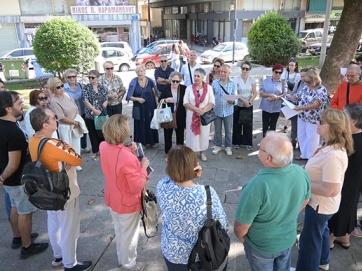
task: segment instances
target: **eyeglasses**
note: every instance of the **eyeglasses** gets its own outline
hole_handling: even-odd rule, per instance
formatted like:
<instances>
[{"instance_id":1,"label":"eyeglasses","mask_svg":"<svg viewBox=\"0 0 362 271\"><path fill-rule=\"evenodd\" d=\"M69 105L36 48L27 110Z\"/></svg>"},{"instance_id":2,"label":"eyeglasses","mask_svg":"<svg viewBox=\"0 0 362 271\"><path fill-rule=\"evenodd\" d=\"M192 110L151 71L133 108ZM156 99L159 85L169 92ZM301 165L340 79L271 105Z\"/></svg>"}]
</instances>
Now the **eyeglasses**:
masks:
<instances>
[{"instance_id":1,"label":"eyeglasses","mask_svg":"<svg viewBox=\"0 0 362 271\"><path fill-rule=\"evenodd\" d=\"M56 87L57 90L58 88L58 90L64 87L64 84L61 85Z\"/></svg>"},{"instance_id":2,"label":"eyeglasses","mask_svg":"<svg viewBox=\"0 0 362 271\"><path fill-rule=\"evenodd\" d=\"M215 65L214 63L214 67L218 68L222 67L219 65Z\"/></svg>"},{"instance_id":3,"label":"eyeglasses","mask_svg":"<svg viewBox=\"0 0 362 271\"><path fill-rule=\"evenodd\" d=\"M92 76L88 76L88 78L93 80L98 77Z\"/></svg>"},{"instance_id":4,"label":"eyeglasses","mask_svg":"<svg viewBox=\"0 0 362 271\"><path fill-rule=\"evenodd\" d=\"M104 69L108 70L113 70L115 68L113 67L109 67Z\"/></svg>"},{"instance_id":5,"label":"eyeglasses","mask_svg":"<svg viewBox=\"0 0 362 271\"><path fill-rule=\"evenodd\" d=\"M360 75L358 74L350 75L346 74L346 77L353 77L357 75Z\"/></svg>"},{"instance_id":6,"label":"eyeglasses","mask_svg":"<svg viewBox=\"0 0 362 271\"><path fill-rule=\"evenodd\" d=\"M167 62L167 60L160 60L161 63L163 63Z\"/></svg>"},{"instance_id":7,"label":"eyeglasses","mask_svg":"<svg viewBox=\"0 0 362 271\"><path fill-rule=\"evenodd\" d=\"M310 85L314 82L311 81L304 81L305 84Z\"/></svg>"},{"instance_id":8,"label":"eyeglasses","mask_svg":"<svg viewBox=\"0 0 362 271\"><path fill-rule=\"evenodd\" d=\"M180 81L178 80L172 80L172 83L180 83Z\"/></svg>"},{"instance_id":9,"label":"eyeglasses","mask_svg":"<svg viewBox=\"0 0 362 271\"><path fill-rule=\"evenodd\" d=\"M75 79L77 77L75 76L68 76L67 79Z\"/></svg>"},{"instance_id":10,"label":"eyeglasses","mask_svg":"<svg viewBox=\"0 0 362 271\"><path fill-rule=\"evenodd\" d=\"M194 75L194 77L201 77L201 75Z\"/></svg>"},{"instance_id":11,"label":"eyeglasses","mask_svg":"<svg viewBox=\"0 0 362 271\"><path fill-rule=\"evenodd\" d=\"M54 117L50 117L45 120L41 125L43 125L43 124L48 122L48 121L52 119L52 120L57 121L58 117L57 119L57 115L52 116Z\"/></svg>"},{"instance_id":12,"label":"eyeglasses","mask_svg":"<svg viewBox=\"0 0 362 271\"><path fill-rule=\"evenodd\" d=\"M246 67L245 67L240 68L244 71L245 70L246 71L250 71L250 69Z\"/></svg>"},{"instance_id":13,"label":"eyeglasses","mask_svg":"<svg viewBox=\"0 0 362 271\"><path fill-rule=\"evenodd\" d=\"M274 71L275 74L278 74L280 75L284 72L280 71Z\"/></svg>"},{"instance_id":14,"label":"eyeglasses","mask_svg":"<svg viewBox=\"0 0 362 271\"><path fill-rule=\"evenodd\" d=\"M46 97L38 97L37 99L40 101L44 101L48 100L48 97L44 96Z\"/></svg>"},{"instance_id":15,"label":"eyeglasses","mask_svg":"<svg viewBox=\"0 0 362 271\"><path fill-rule=\"evenodd\" d=\"M266 153L266 154L271 156L268 152L263 149L259 147L259 151L261 151L265 153Z\"/></svg>"}]
</instances>

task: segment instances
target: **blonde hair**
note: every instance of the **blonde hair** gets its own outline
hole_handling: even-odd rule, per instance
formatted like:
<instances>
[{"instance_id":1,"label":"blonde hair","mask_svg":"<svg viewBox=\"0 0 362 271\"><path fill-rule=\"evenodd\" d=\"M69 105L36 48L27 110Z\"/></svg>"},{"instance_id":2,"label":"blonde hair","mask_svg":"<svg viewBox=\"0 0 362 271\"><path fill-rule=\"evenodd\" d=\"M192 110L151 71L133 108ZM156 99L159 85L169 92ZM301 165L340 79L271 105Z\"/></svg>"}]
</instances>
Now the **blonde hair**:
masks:
<instances>
[{"instance_id":1,"label":"blonde hair","mask_svg":"<svg viewBox=\"0 0 362 271\"><path fill-rule=\"evenodd\" d=\"M74 68L70 68L68 69L64 72L64 78L68 79L67 78L70 73L75 73L76 77L78 73L77 70L73 69Z\"/></svg>"},{"instance_id":2,"label":"blonde hair","mask_svg":"<svg viewBox=\"0 0 362 271\"><path fill-rule=\"evenodd\" d=\"M112 64L110 65L114 66L114 63L112 61L108 60L103 63L103 67L105 67L105 64Z\"/></svg>"},{"instance_id":3,"label":"blonde hair","mask_svg":"<svg viewBox=\"0 0 362 271\"><path fill-rule=\"evenodd\" d=\"M306 72L305 77L307 77L311 78L312 82L313 82L313 86L320 86L322 83L322 81L319 74L318 70L314 68L311 68Z\"/></svg>"},{"instance_id":4,"label":"blonde hair","mask_svg":"<svg viewBox=\"0 0 362 271\"><path fill-rule=\"evenodd\" d=\"M322 112L321 116L321 120L329 125L328 142L324 142L324 145L332 145L341 149L345 149L348 155L350 155L354 152L352 135L350 123L348 116L344 111L332 109L327 109Z\"/></svg>"},{"instance_id":5,"label":"blonde hair","mask_svg":"<svg viewBox=\"0 0 362 271\"><path fill-rule=\"evenodd\" d=\"M63 81L56 77L53 77L49 78L47 82L48 86L49 90L54 93L56 90L56 86L59 84L63 84Z\"/></svg>"},{"instance_id":6,"label":"blonde hair","mask_svg":"<svg viewBox=\"0 0 362 271\"><path fill-rule=\"evenodd\" d=\"M138 65L135 70L136 74L141 70L145 71L146 70L144 66L142 65Z\"/></svg>"},{"instance_id":7,"label":"blonde hair","mask_svg":"<svg viewBox=\"0 0 362 271\"><path fill-rule=\"evenodd\" d=\"M129 137L130 139L130 131L128 123L128 116L126 115L116 114L112 116L104 123L102 130L103 134L106 142L113 145L117 145L121 143L124 143Z\"/></svg>"}]
</instances>

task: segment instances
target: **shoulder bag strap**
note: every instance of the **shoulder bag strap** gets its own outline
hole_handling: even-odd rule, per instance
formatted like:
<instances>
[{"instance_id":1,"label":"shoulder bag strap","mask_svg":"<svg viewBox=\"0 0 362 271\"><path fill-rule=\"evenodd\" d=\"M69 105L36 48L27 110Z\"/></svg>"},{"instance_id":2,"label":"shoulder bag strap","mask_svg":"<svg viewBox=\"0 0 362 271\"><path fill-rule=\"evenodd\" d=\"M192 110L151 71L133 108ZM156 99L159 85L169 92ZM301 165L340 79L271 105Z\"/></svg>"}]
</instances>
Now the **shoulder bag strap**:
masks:
<instances>
[{"instance_id":1,"label":"shoulder bag strap","mask_svg":"<svg viewBox=\"0 0 362 271\"><path fill-rule=\"evenodd\" d=\"M206 203L207 207L207 219L210 220L212 219L212 201L211 196L210 187L211 186L207 185L205 187L207 199Z\"/></svg>"},{"instance_id":2,"label":"shoulder bag strap","mask_svg":"<svg viewBox=\"0 0 362 271\"><path fill-rule=\"evenodd\" d=\"M219 85L225 93L227 95L229 95L229 93L227 93L224 87L220 84Z\"/></svg>"},{"instance_id":3,"label":"shoulder bag strap","mask_svg":"<svg viewBox=\"0 0 362 271\"><path fill-rule=\"evenodd\" d=\"M346 105L350 104L349 103L349 97L350 87L350 83L347 84L346 100Z\"/></svg>"},{"instance_id":4,"label":"shoulder bag strap","mask_svg":"<svg viewBox=\"0 0 362 271\"><path fill-rule=\"evenodd\" d=\"M41 139L41 140L38 146L37 157L37 161L39 161L40 160L40 156L44 146L45 146L46 142L50 139L48 138L45 138Z\"/></svg>"},{"instance_id":5,"label":"shoulder bag strap","mask_svg":"<svg viewBox=\"0 0 362 271\"><path fill-rule=\"evenodd\" d=\"M189 71L191 84L193 84L192 74L191 71L189 63L188 62L188 67Z\"/></svg>"}]
</instances>

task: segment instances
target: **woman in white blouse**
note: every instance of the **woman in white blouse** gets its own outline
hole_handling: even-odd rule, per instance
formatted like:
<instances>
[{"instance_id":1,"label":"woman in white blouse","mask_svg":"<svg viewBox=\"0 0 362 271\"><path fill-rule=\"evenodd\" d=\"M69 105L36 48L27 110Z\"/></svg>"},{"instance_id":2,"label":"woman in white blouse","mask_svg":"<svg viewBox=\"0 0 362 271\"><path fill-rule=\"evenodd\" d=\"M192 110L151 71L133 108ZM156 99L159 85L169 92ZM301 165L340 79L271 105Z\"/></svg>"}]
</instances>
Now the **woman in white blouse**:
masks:
<instances>
[{"instance_id":1,"label":"woman in white blouse","mask_svg":"<svg viewBox=\"0 0 362 271\"><path fill-rule=\"evenodd\" d=\"M239 120L240 112L245 110L253 112L253 102L257 95L255 79L249 75L251 68L250 62L246 61L241 64L241 75L234 78L234 81L237 87L237 95L242 95L238 100L238 104L234 107L233 127L232 143L235 149L239 149L242 144L246 149L250 151L252 150L252 136L253 126L252 121L249 123L243 123L239 124Z\"/></svg>"}]
</instances>

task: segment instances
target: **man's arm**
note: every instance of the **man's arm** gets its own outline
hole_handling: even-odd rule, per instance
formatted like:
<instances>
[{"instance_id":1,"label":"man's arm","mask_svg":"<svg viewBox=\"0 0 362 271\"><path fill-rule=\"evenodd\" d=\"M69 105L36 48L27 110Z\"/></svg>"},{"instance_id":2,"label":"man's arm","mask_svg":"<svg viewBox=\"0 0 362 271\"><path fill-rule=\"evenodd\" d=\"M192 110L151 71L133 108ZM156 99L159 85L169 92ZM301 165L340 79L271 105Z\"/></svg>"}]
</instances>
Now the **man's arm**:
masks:
<instances>
[{"instance_id":1,"label":"man's arm","mask_svg":"<svg viewBox=\"0 0 362 271\"><path fill-rule=\"evenodd\" d=\"M0 184L3 185L3 182L12 175L13 175L18 168L21 160L21 151L19 150L15 151L12 151L8 153L8 159L9 159L8 163L6 167L0 176Z\"/></svg>"},{"instance_id":2,"label":"man's arm","mask_svg":"<svg viewBox=\"0 0 362 271\"><path fill-rule=\"evenodd\" d=\"M310 200L311 199L306 199L303 203L300 209L300 212L304 209Z\"/></svg>"},{"instance_id":3,"label":"man's arm","mask_svg":"<svg viewBox=\"0 0 362 271\"><path fill-rule=\"evenodd\" d=\"M245 236L248 232L249 228L250 228L251 224L248 225L240 223L241 222L235 221L234 226L234 232L236 236L237 236L240 241L244 243L245 241Z\"/></svg>"}]
</instances>

